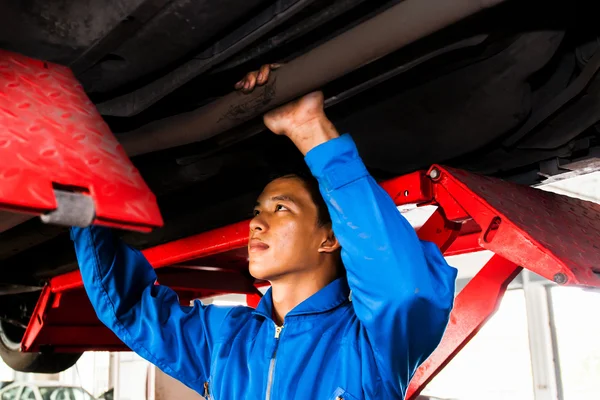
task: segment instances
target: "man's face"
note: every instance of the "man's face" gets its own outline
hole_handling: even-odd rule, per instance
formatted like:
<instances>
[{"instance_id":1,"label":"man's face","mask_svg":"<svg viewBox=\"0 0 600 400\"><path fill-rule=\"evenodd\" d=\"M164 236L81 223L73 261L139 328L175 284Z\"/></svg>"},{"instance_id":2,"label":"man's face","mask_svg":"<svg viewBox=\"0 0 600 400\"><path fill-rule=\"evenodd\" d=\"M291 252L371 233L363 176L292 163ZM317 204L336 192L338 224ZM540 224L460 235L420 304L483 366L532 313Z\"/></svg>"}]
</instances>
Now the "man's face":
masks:
<instances>
[{"instance_id":1,"label":"man's face","mask_svg":"<svg viewBox=\"0 0 600 400\"><path fill-rule=\"evenodd\" d=\"M257 200L254 212L254 217L250 224L250 238L248 247L250 272L255 278L272 281L287 275L300 272L305 272L318 265L322 256L319 249L328 236L329 229L325 227L319 227L317 223L317 208L303 182L297 178L281 178L273 181L267 185Z\"/></svg>"}]
</instances>

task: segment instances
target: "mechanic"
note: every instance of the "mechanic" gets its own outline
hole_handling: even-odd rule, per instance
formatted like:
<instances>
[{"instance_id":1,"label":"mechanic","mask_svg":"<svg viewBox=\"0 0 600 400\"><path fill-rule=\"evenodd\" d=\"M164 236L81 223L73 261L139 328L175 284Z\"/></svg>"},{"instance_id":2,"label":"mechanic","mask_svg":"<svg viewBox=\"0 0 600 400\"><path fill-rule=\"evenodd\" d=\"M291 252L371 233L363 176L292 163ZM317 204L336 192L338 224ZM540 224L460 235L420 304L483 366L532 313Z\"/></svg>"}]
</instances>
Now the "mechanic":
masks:
<instances>
[{"instance_id":1,"label":"mechanic","mask_svg":"<svg viewBox=\"0 0 600 400\"><path fill-rule=\"evenodd\" d=\"M132 350L171 376L210 399L222 400L245 399L403 399L413 373L438 345L447 325L454 298L456 269L450 267L434 244L419 240L413 228L398 211L392 200L368 173L349 134L340 135L324 113L323 93L314 92L267 113L263 119L267 127L276 134L288 136L302 153L314 179L292 174L270 182L258 198L250 225L249 268L255 278L269 280L271 286L255 310L244 306L224 307L193 302L193 306L181 306L175 291L157 283L157 274L141 253L112 236L110 229L101 227L72 228L71 232L86 291L99 318ZM267 82L272 67L268 65L248 75L234 87L246 93Z\"/></svg>"}]
</instances>

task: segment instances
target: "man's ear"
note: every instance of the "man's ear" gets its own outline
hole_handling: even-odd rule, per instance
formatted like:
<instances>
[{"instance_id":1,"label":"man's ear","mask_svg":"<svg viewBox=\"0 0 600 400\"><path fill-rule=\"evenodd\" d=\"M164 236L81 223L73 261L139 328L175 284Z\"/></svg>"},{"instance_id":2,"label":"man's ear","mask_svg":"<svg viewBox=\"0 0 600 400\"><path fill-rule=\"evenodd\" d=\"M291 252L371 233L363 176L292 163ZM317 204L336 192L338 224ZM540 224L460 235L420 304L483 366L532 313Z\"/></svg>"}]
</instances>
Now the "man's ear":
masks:
<instances>
[{"instance_id":1,"label":"man's ear","mask_svg":"<svg viewBox=\"0 0 600 400\"><path fill-rule=\"evenodd\" d=\"M336 251L341 247L331 227L327 228L327 235L321 244L318 250L321 253L332 253Z\"/></svg>"}]
</instances>

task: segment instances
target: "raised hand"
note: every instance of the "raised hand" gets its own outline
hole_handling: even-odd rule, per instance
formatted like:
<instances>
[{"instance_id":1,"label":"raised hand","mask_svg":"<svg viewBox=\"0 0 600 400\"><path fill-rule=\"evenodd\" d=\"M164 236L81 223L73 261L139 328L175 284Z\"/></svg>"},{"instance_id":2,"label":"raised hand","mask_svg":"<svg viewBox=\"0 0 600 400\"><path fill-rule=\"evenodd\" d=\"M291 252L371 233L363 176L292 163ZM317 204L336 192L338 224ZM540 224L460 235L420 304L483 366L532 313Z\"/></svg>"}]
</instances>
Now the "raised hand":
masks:
<instances>
[{"instance_id":1,"label":"raised hand","mask_svg":"<svg viewBox=\"0 0 600 400\"><path fill-rule=\"evenodd\" d=\"M315 91L272 110L266 113L263 118L265 125L276 134L289 137L304 155L314 147L333 138L339 137L339 134L324 112L324 97L322 91ZM251 93L256 86L261 86L267 83L271 71L281 66L277 64L265 64L258 70L247 73L243 79L236 83L235 88L245 93Z\"/></svg>"}]
</instances>

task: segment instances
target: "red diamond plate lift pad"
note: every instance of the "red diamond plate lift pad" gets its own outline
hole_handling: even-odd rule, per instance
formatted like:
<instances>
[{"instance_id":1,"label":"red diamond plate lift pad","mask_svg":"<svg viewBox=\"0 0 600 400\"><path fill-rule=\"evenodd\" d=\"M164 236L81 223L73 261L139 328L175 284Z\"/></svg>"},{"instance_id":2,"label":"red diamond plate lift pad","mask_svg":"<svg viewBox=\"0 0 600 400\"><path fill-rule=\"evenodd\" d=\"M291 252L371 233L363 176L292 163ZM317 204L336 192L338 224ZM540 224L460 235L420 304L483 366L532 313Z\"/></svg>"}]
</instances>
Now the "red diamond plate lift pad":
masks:
<instances>
[{"instance_id":1,"label":"red diamond plate lift pad","mask_svg":"<svg viewBox=\"0 0 600 400\"><path fill-rule=\"evenodd\" d=\"M96 216L95 223L145 231L152 227L162 226L163 222L154 196L115 138L74 76L68 68L31 59L24 56L0 50L0 208L16 211L39 214L56 209L57 205L53 191L53 187L71 187L82 188L94 199Z\"/></svg>"},{"instance_id":2,"label":"red diamond plate lift pad","mask_svg":"<svg viewBox=\"0 0 600 400\"><path fill-rule=\"evenodd\" d=\"M493 217L500 217L501 223L495 236L487 244L483 238L482 246L500 255L551 280L564 284L569 283L596 287L600 285L600 265L597 257L600 252L600 205L522 185L507 182L494 178L469 173L465 171L451 168L439 168L448 172L443 174L440 182L460 204L485 230ZM461 189L468 189L461 194Z\"/></svg>"}]
</instances>

